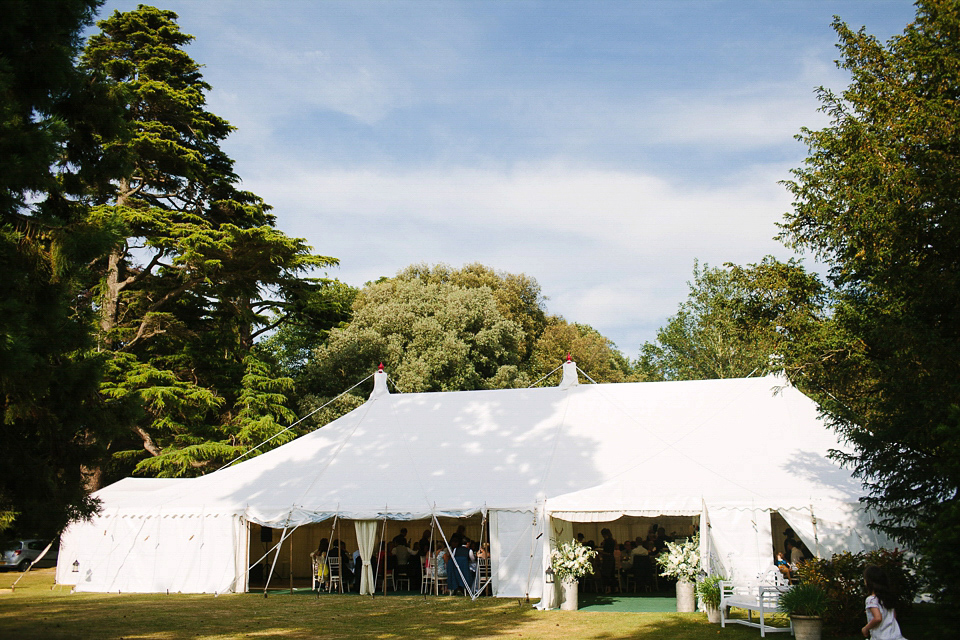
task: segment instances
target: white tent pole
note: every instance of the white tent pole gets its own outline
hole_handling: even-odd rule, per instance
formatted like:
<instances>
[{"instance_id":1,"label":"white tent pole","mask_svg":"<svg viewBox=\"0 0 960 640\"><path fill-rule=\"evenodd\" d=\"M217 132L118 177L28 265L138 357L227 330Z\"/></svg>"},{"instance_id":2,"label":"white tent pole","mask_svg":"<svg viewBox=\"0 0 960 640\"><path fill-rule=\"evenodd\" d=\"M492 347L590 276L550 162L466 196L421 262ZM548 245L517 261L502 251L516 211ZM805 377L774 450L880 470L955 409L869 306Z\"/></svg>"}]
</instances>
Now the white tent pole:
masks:
<instances>
[{"instance_id":1,"label":"white tent pole","mask_svg":"<svg viewBox=\"0 0 960 640\"><path fill-rule=\"evenodd\" d=\"M384 542L384 538L386 530L386 512L384 518L384 522L381 535L381 545L376 547L374 552L377 559L374 574L374 584L371 596L374 597L376 588L375 578L376 574L379 570L380 562L379 552L380 546L383 546L385 552L384 555L384 562L386 565L386 551ZM385 567L384 576L384 596L386 593L386 569ZM385 512L387 507L385 505Z\"/></svg>"},{"instance_id":2,"label":"white tent pole","mask_svg":"<svg viewBox=\"0 0 960 640\"><path fill-rule=\"evenodd\" d=\"M487 559L490 572L490 576L481 584L478 580L476 592L471 595L471 599L474 600L483 592L488 584L492 582L492 563L491 565L489 556ZM486 528L488 513L486 502L484 504L482 511L483 516L482 517L481 530L479 538L479 545L482 550L484 533Z\"/></svg>"},{"instance_id":3,"label":"white tent pole","mask_svg":"<svg viewBox=\"0 0 960 640\"><path fill-rule=\"evenodd\" d=\"M817 520L814 511L812 503L811 502L809 509L810 509L812 526L813 526L814 538L815 545L816 549L815 552L817 557L820 558L821 554L819 539L818 535Z\"/></svg>"},{"instance_id":4,"label":"white tent pole","mask_svg":"<svg viewBox=\"0 0 960 640\"><path fill-rule=\"evenodd\" d=\"M467 583L468 582L463 574L463 573L455 559L454 552L450 546L449 542L443 532L442 528L439 527L438 521L437 524L442 538L450 556L453 564L461 578L462 581L465 586L465 590L472 598L473 592L471 588ZM436 515L434 514L434 519L436 522ZM448 573L448 582L449 580L449 571Z\"/></svg>"},{"instance_id":5,"label":"white tent pole","mask_svg":"<svg viewBox=\"0 0 960 640\"><path fill-rule=\"evenodd\" d=\"M11 587L11 591L15 590L17 584L36 563L43 559L52 546L55 540L51 540L43 550L40 555L31 562L27 568L16 580Z\"/></svg>"},{"instance_id":6,"label":"white tent pole","mask_svg":"<svg viewBox=\"0 0 960 640\"><path fill-rule=\"evenodd\" d=\"M267 579L265 584L264 591L264 597L267 597L267 592L279 556L280 550L282 543L286 536L287 527L285 527L282 532L280 540L276 546L276 551L272 565Z\"/></svg>"},{"instance_id":7,"label":"white tent pole","mask_svg":"<svg viewBox=\"0 0 960 640\"><path fill-rule=\"evenodd\" d=\"M436 516L435 517L436 504L434 503L431 512L431 530L430 541L427 552L427 557L424 563L424 573L432 572L434 577L433 584L436 595L439 595L439 590L436 578L437 572L436 565L436 558L434 554L434 535L437 527ZM426 574L421 578L426 580ZM425 599L426 593L423 593Z\"/></svg>"},{"instance_id":8,"label":"white tent pole","mask_svg":"<svg viewBox=\"0 0 960 640\"><path fill-rule=\"evenodd\" d=\"M248 566L245 571L245 575L249 576L249 572L252 567L258 564L272 552L277 549L278 549L279 543L268 550L256 561ZM218 595L225 592L234 586L239 576L235 576L225 589L215 592ZM247 560L249 560L249 528L247 532L248 548L248 555ZM249 577L247 579L247 588L249 588Z\"/></svg>"},{"instance_id":9,"label":"white tent pole","mask_svg":"<svg viewBox=\"0 0 960 640\"><path fill-rule=\"evenodd\" d=\"M329 559L338 523L339 509L339 502L337 508L331 529L331 532L326 553L327 562ZM340 579L338 580L341 593L343 592L343 568L341 565L340 572ZM339 559L340 553L340 545L339 536L335 539L338 541L337 552ZM332 575L328 570L328 579L332 579Z\"/></svg>"},{"instance_id":10,"label":"white tent pole","mask_svg":"<svg viewBox=\"0 0 960 640\"><path fill-rule=\"evenodd\" d=\"M533 563L534 559L536 543L539 536L535 535L536 533L538 518L538 511L540 511L540 505L534 513L531 530L531 540L529 561L528 578L526 586L526 601L529 602L530 596L529 598L530 587L532 580ZM545 500L542 506L545 512Z\"/></svg>"},{"instance_id":11,"label":"white tent pole","mask_svg":"<svg viewBox=\"0 0 960 640\"><path fill-rule=\"evenodd\" d=\"M387 533L387 517L385 513L384 518L383 529L381 541L381 546L384 551L384 566L383 581L384 595L386 595L387 589L387 576L389 561L387 554L387 549L385 540ZM378 563L379 561L379 549L378 551Z\"/></svg>"}]
</instances>

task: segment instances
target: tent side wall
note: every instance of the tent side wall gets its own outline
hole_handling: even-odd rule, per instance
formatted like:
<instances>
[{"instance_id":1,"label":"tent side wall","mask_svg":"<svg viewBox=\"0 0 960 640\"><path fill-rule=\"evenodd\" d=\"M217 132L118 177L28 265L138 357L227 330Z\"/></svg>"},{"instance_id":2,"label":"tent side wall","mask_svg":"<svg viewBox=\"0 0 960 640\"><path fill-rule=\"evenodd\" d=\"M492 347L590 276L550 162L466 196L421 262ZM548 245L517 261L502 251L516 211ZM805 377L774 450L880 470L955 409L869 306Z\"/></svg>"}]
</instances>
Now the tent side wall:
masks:
<instances>
[{"instance_id":1,"label":"tent side wall","mask_svg":"<svg viewBox=\"0 0 960 640\"><path fill-rule=\"evenodd\" d=\"M767 509L757 508L727 508L712 506L709 509L709 530L711 551L720 562L725 570L725 578L736 580L754 580L773 565L773 544L770 513Z\"/></svg>"},{"instance_id":2,"label":"tent side wall","mask_svg":"<svg viewBox=\"0 0 960 640\"><path fill-rule=\"evenodd\" d=\"M62 536L57 576L57 583L74 585L76 591L102 592L173 593L220 593L246 590L247 524L241 517L227 514L191 514L135 515L114 513L97 517L89 522L72 524Z\"/></svg>"},{"instance_id":3,"label":"tent side wall","mask_svg":"<svg viewBox=\"0 0 960 640\"><path fill-rule=\"evenodd\" d=\"M542 546L539 540L542 536L543 528L543 519L537 517L533 511L490 510L490 530L492 585L494 595L500 597L521 597L540 598L542 591Z\"/></svg>"},{"instance_id":4,"label":"tent side wall","mask_svg":"<svg viewBox=\"0 0 960 640\"><path fill-rule=\"evenodd\" d=\"M829 503L812 504L809 508L791 509L780 509L779 513L811 552L820 557L828 558L841 551L859 552L887 548L892 549L897 547L897 543L884 535L872 530L869 526L874 519L874 515L857 504Z\"/></svg>"}]
</instances>

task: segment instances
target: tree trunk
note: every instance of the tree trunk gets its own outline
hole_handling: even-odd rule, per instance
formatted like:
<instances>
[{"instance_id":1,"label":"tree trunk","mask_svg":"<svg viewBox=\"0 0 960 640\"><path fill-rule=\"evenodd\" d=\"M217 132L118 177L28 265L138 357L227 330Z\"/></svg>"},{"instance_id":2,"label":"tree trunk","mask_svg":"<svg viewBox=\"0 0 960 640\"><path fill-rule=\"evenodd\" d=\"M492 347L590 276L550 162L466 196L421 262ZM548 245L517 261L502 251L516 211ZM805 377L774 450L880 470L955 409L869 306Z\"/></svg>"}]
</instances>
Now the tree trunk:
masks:
<instances>
[{"instance_id":1,"label":"tree trunk","mask_svg":"<svg viewBox=\"0 0 960 640\"><path fill-rule=\"evenodd\" d=\"M101 348L112 348L111 332L116 328L119 296L124 284L120 279L120 263L125 256L124 245L113 248L108 257L107 271L104 277L104 284L100 302L100 323L101 334L99 342ZM120 182L117 200L117 207L124 206L130 193L129 182L125 179Z\"/></svg>"},{"instance_id":2,"label":"tree trunk","mask_svg":"<svg viewBox=\"0 0 960 640\"><path fill-rule=\"evenodd\" d=\"M100 320L101 337L100 344L102 348L111 348L112 340L109 336L116 326L118 302L120 292L122 288L119 275L119 264L123 257L124 252L119 247L109 253L107 270L104 280L103 293L101 297Z\"/></svg>"},{"instance_id":3,"label":"tree trunk","mask_svg":"<svg viewBox=\"0 0 960 640\"><path fill-rule=\"evenodd\" d=\"M84 489L87 493L91 493L102 488L103 476L103 469L100 465L89 467L85 465L81 465L81 475Z\"/></svg>"}]
</instances>

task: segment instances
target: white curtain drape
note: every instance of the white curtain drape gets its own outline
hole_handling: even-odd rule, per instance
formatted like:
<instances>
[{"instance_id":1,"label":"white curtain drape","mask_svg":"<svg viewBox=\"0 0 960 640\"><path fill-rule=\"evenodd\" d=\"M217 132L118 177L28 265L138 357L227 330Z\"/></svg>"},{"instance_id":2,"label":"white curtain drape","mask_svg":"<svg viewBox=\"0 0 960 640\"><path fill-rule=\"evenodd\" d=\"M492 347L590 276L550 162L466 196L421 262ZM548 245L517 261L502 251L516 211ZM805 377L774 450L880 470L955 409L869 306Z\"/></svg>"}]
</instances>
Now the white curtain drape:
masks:
<instances>
[{"instance_id":1,"label":"white curtain drape","mask_svg":"<svg viewBox=\"0 0 960 640\"><path fill-rule=\"evenodd\" d=\"M356 534L360 556L362 563L362 569L360 587L360 594L365 595L372 595L375 588L373 570L371 563L371 559L376 542L376 534L379 521L373 520L368 521L355 521Z\"/></svg>"},{"instance_id":2,"label":"white curtain drape","mask_svg":"<svg viewBox=\"0 0 960 640\"><path fill-rule=\"evenodd\" d=\"M731 509L713 506L709 513L712 550L727 571L726 577L731 580L748 581L755 580L762 574L773 566L773 552L770 513L763 509L751 508Z\"/></svg>"}]
</instances>

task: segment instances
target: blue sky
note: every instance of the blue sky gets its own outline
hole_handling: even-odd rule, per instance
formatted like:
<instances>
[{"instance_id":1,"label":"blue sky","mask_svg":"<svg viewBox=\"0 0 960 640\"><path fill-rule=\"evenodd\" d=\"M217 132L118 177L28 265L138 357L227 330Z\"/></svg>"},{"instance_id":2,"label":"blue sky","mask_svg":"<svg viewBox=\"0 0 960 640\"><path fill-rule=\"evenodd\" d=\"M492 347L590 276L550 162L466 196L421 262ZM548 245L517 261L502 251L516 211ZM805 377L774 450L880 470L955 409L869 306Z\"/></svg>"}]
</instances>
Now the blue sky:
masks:
<instances>
[{"instance_id":1,"label":"blue sky","mask_svg":"<svg viewBox=\"0 0 960 640\"><path fill-rule=\"evenodd\" d=\"M170 0L156 5L179 13L181 29L197 37L187 51L205 67L209 108L239 128L225 145L245 186L273 204L281 230L307 239L317 252L341 260L328 274L356 286L416 262L460 264L480 262L503 271L525 273L539 280L550 312L596 327L632 359L686 296L695 259L711 265L755 262L770 253L784 260L794 255L772 238L791 198L779 182L804 160L806 149L793 138L803 126L818 128L827 124L813 93L817 85L843 89L848 77L834 66L836 36L830 25L833 15L884 40L901 31L916 13L906 0L712 1L442 1ZM137 1L107 0L100 16L136 8Z\"/></svg>"}]
</instances>

